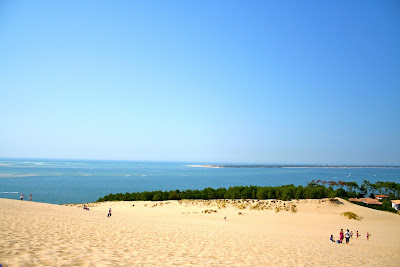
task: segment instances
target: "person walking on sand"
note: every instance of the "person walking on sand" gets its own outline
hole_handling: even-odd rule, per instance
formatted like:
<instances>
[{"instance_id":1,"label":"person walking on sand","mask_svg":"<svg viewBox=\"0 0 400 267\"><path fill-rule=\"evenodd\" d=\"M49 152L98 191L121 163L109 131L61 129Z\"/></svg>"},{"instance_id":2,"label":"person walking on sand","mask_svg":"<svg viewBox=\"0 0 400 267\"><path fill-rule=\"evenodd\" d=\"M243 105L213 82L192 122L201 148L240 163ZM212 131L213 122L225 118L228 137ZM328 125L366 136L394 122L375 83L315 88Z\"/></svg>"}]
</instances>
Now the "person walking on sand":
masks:
<instances>
[{"instance_id":1,"label":"person walking on sand","mask_svg":"<svg viewBox=\"0 0 400 267\"><path fill-rule=\"evenodd\" d=\"M30 194L29 197L29 201L32 201L32 194Z\"/></svg>"},{"instance_id":2,"label":"person walking on sand","mask_svg":"<svg viewBox=\"0 0 400 267\"><path fill-rule=\"evenodd\" d=\"M107 218L112 216L111 211L112 211L110 207L108 213Z\"/></svg>"},{"instance_id":3,"label":"person walking on sand","mask_svg":"<svg viewBox=\"0 0 400 267\"><path fill-rule=\"evenodd\" d=\"M349 229L347 229L346 233L345 231L346 244L348 244L349 243L350 235Z\"/></svg>"},{"instance_id":4,"label":"person walking on sand","mask_svg":"<svg viewBox=\"0 0 400 267\"><path fill-rule=\"evenodd\" d=\"M20 198L21 202L24 198L24 194L22 193L21 193Z\"/></svg>"},{"instance_id":5,"label":"person walking on sand","mask_svg":"<svg viewBox=\"0 0 400 267\"><path fill-rule=\"evenodd\" d=\"M341 228L339 237L340 243L343 243L344 236L343 232L343 228L342 230Z\"/></svg>"},{"instance_id":6,"label":"person walking on sand","mask_svg":"<svg viewBox=\"0 0 400 267\"><path fill-rule=\"evenodd\" d=\"M356 234L357 240L359 238L359 234L357 230Z\"/></svg>"},{"instance_id":7,"label":"person walking on sand","mask_svg":"<svg viewBox=\"0 0 400 267\"><path fill-rule=\"evenodd\" d=\"M367 231L367 235L365 236L367 236L367 240L369 240L370 235Z\"/></svg>"}]
</instances>

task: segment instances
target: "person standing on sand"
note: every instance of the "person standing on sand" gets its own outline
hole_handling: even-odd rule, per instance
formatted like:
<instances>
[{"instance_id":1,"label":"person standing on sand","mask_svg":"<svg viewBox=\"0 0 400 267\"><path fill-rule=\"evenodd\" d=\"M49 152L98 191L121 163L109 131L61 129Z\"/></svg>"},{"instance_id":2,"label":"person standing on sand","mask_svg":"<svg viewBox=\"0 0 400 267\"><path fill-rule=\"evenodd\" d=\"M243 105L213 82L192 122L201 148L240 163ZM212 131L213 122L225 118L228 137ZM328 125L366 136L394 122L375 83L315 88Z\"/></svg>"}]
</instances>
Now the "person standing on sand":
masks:
<instances>
[{"instance_id":1,"label":"person standing on sand","mask_svg":"<svg viewBox=\"0 0 400 267\"><path fill-rule=\"evenodd\" d=\"M346 242L347 245L349 243L350 235L349 229L348 228L345 234Z\"/></svg>"},{"instance_id":2,"label":"person standing on sand","mask_svg":"<svg viewBox=\"0 0 400 267\"><path fill-rule=\"evenodd\" d=\"M29 197L29 201L32 201L32 194L30 194Z\"/></svg>"},{"instance_id":3,"label":"person standing on sand","mask_svg":"<svg viewBox=\"0 0 400 267\"><path fill-rule=\"evenodd\" d=\"M24 194L22 193L21 193L20 198L21 202L24 198Z\"/></svg>"},{"instance_id":4,"label":"person standing on sand","mask_svg":"<svg viewBox=\"0 0 400 267\"><path fill-rule=\"evenodd\" d=\"M367 236L367 240L369 240L370 235L367 231L367 235L365 236Z\"/></svg>"},{"instance_id":5,"label":"person standing on sand","mask_svg":"<svg viewBox=\"0 0 400 267\"><path fill-rule=\"evenodd\" d=\"M110 207L108 213L107 218L112 216L111 211L112 211Z\"/></svg>"},{"instance_id":6,"label":"person standing on sand","mask_svg":"<svg viewBox=\"0 0 400 267\"><path fill-rule=\"evenodd\" d=\"M339 237L340 243L343 243L344 234L343 233L343 228L342 230L341 228Z\"/></svg>"},{"instance_id":7,"label":"person standing on sand","mask_svg":"<svg viewBox=\"0 0 400 267\"><path fill-rule=\"evenodd\" d=\"M359 238L359 234L357 230L356 234L357 240Z\"/></svg>"}]
</instances>

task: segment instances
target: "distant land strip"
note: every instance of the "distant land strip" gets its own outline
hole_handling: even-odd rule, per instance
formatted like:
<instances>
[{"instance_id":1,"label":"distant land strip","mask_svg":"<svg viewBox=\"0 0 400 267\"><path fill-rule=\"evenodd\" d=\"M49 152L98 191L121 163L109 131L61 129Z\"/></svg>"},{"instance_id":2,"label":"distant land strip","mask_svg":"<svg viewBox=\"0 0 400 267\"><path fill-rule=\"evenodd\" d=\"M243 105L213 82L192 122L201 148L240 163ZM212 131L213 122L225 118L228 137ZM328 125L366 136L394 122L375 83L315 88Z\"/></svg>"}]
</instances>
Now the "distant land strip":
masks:
<instances>
[{"instance_id":1,"label":"distant land strip","mask_svg":"<svg viewBox=\"0 0 400 267\"><path fill-rule=\"evenodd\" d=\"M222 165L206 164L208 165L187 165L190 167L216 168L400 168L400 166L386 165L257 165L249 164L245 165L241 164L225 165L226 164Z\"/></svg>"}]
</instances>

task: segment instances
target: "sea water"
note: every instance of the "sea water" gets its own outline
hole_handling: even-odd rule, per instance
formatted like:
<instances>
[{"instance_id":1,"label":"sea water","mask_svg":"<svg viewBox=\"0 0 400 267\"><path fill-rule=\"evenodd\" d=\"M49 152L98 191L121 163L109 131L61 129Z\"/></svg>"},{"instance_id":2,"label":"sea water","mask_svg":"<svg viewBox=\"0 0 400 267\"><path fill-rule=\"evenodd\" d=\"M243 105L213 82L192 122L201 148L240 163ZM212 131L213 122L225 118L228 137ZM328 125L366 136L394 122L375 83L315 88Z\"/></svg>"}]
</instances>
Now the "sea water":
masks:
<instances>
[{"instance_id":1,"label":"sea water","mask_svg":"<svg viewBox=\"0 0 400 267\"><path fill-rule=\"evenodd\" d=\"M202 163L184 162L159 162L115 161L60 160L0 159L0 198L19 199L20 193L24 193L27 201L29 194L32 194L33 201L58 204L94 202L101 197L111 193L118 193L160 190L164 191L169 190L203 189L207 187L218 188L242 185L273 186L290 184L306 186L311 180L338 181L353 181L361 184L364 179L371 182L382 181L389 181L400 182L400 168L215 168L193 167L189 166Z\"/></svg>"}]
</instances>

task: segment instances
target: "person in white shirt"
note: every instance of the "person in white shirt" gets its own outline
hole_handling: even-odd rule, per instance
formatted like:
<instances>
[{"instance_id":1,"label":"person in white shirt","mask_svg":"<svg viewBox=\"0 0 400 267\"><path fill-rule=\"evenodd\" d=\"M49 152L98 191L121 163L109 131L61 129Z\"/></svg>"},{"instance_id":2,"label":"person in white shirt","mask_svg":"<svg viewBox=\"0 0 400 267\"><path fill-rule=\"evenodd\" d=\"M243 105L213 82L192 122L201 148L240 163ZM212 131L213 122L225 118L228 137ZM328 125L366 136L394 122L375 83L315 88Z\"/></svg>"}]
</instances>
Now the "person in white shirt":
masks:
<instances>
[{"instance_id":1,"label":"person in white shirt","mask_svg":"<svg viewBox=\"0 0 400 267\"><path fill-rule=\"evenodd\" d=\"M345 233L346 244L348 244L349 243L350 235L349 229L347 229L347 231Z\"/></svg>"}]
</instances>

